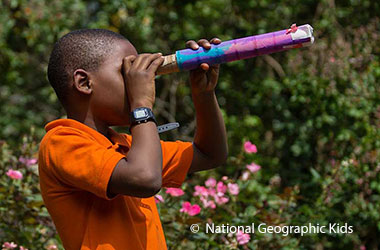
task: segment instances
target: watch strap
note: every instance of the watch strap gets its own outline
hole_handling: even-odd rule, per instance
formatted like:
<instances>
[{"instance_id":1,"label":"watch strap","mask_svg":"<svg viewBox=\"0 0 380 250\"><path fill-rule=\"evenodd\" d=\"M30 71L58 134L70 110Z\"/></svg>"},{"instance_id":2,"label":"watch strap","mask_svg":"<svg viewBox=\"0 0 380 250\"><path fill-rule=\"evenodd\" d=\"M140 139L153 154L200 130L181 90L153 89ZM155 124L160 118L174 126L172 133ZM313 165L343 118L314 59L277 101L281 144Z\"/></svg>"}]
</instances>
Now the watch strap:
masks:
<instances>
[{"instance_id":1,"label":"watch strap","mask_svg":"<svg viewBox=\"0 0 380 250\"><path fill-rule=\"evenodd\" d=\"M140 107L142 108L137 108L132 111L131 114L131 124L129 128L129 132L131 133L131 129L136 125L149 122L150 121L152 121L156 124L158 133L166 132L167 131L178 128L180 126L178 122L164 124L164 125L157 126L157 122L153 113L151 109L146 107ZM134 115L134 111L138 110L144 110L147 112L147 116L143 118L143 117L139 119L135 119Z\"/></svg>"},{"instance_id":2,"label":"watch strap","mask_svg":"<svg viewBox=\"0 0 380 250\"><path fill-rule=\"evenodd\" d=\"M157 127L158 131L158 133L160 133L175 129L179 127L180 126L179 123L175 122L176 123L169 123L161 125Z\"/></svg>"}]
</instances>

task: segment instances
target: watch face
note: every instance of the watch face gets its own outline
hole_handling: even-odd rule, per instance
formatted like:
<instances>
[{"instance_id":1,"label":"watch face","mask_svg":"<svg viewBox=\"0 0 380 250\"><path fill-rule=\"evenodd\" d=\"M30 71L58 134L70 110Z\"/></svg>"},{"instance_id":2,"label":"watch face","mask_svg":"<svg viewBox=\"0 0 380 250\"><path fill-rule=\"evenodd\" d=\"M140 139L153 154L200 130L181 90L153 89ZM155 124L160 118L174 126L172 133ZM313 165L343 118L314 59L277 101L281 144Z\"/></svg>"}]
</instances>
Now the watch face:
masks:
<instances>
[{"instance_id":1,"label":"watch face","mask_svg":"<svg viewBox=\"0 0 380 250\"><path fill-rule=\"evenodd\" d=\"M137 119L143 118L148 116L147 112L144 110L138 110L134 111L134 117Z\"/></svg>"}]
</instances>

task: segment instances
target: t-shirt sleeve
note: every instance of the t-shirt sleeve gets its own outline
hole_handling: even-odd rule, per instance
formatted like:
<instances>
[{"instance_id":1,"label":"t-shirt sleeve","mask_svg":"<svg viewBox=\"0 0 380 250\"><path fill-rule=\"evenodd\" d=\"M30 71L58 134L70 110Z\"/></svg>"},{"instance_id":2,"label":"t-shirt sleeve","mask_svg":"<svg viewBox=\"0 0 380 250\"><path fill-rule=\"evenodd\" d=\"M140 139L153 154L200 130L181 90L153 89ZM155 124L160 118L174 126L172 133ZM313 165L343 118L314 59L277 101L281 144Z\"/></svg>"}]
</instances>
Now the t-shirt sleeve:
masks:
<instances>
[{"instance_id":1,"label":"t-shirt sleeve","mask_svg":"<svg viewBox=\"0 0 380 250\"><path fill-rule=\"evenodd\" d=\"M161 141L161 145L163 157L162 182L162 187L180 187L184 181L188 171L191 165L193 157L193 146L191 142L175 141L176 142L165 141Z\"/></svg>"},{"instance_id":2,"label":"t-shirt sleeve","mask_svg":"<svg viewBox=\"0 0 380 250\"><path fill-rule=\"evenodd\" d=\"M98 143L91 137L73 129L59 129L52 134L44 147L45 155L49 168L59 181L76 189L85 190L105 199L109 200L116 197L111 198L107 197L107 186L114 168L121 159L125 156L111 147L107 148Z\"/></svg>"}]
</instances>

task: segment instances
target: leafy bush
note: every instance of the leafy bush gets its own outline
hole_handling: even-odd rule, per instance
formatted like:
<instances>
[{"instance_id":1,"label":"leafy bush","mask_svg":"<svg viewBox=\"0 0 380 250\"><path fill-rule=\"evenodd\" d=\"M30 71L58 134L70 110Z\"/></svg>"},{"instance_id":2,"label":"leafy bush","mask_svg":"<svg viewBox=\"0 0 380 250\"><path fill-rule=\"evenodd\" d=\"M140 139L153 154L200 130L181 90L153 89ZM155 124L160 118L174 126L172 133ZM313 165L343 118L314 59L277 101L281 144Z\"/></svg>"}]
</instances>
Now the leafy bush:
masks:
<instances>
[{"instance_id":1,"label":"leafy bush","mask_svg":"<svg viewBox=\"0 0 380 250\"><path fill-rule=\"evenodd\" d=\"M44 133L43 124L64 115L47 80L45 72L50 49L56 39L71 30L86 27L97 27L110 29L125 35L136 47L138 51L171 53L176 49L183 48L186 40L219 36L224 40L283 29L295 21L299 24L310 23L315 29L316 42L311 48L290 51L222 65L217 94L227 127L230 152L229 163L215 170L193 174L183 186L184 194L174 197L162 189L160 194L165 202L158 204L168 244L173 249L230 249L267 248L300 249L314 248L323 249L362 248L374 249L380 245L380 174L380 67L379 2L366 0L357 2L311 1L300 2L286 1L237 1L219 0L197 1L82 1L78 0L44 1L7 0L0 2L0 73L0 145L0 214L0 242L4 248L11 247L11 242L30 249L63 248L41 199L35 162L38 144ZM190 140L194 132L194 111L187 82L187 72L157 78L157 93L155 113L160 123L179 121L182 125L179 130L163 135L162 139L177 139ZM269 225L299 225L336 223L353 225L353 234L290 234L286 236L279 234L204 234L204 226L207 221L217 224L244 225L265 223ZM219 197L193 195L195 191L206 193L203 187L210 176L214 177L223 191L229 185L232 190ZM257 145L257 153L248 154L243 145L247 140ZM195 223L200 224L200 233L191 233L189 226Z\"/></svg>"},{"instance_id":2,"label":"leafy bush","mask_svg":"<svg viewBox=\"0 0 380 250\"><path fill-rule=\"evenodd\" d=\"M36 160L37 144L29 137L24 137L23 142L17 151L11 150L8 144L4 141L0 141L0 217L2 218L0 222L0 243L3 244L3 248L8 249L6 243L14 242L22 250L22 246L31 249L43 249L54 250L54 246L60 242L52 221L43 202L39 187L37 159ZM13 249L10 244L9 249Z\"/></svg>"}]
</instances>

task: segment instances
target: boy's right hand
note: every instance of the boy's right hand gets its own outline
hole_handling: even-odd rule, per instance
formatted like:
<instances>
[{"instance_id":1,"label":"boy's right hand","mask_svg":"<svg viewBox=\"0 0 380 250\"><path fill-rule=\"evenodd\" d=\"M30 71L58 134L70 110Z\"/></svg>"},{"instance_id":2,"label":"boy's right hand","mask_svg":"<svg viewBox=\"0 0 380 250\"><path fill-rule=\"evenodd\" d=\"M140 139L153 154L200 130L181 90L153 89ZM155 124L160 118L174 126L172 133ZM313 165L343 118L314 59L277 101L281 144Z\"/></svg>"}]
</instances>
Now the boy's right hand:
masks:
<instances>
[{"instance_id":1,"label":"boy's right hand","mask_svg":"<svg viewBox=\"0 0 380 250\"><path fill-rule=\"evenodd\" d=\"M132 55L128 56L123 59L123 73L124 81L127 91L130 108L132 110L139 107L147 107L152 109L155 101L155 74L159 66L163 63L164 59L161 53L154 54L140 54L136 56Z\"/></svg>"}]
</instances>

